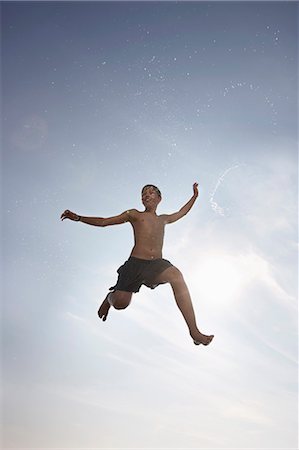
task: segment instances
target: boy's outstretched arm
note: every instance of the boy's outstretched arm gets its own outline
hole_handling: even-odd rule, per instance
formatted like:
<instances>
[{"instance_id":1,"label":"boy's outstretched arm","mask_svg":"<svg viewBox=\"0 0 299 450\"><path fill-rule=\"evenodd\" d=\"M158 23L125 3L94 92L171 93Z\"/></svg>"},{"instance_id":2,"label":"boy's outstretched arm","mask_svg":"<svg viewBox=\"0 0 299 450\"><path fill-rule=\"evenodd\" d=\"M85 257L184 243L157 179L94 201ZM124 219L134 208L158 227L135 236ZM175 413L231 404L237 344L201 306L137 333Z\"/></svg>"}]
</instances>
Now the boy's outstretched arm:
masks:
<instances>
[{"instance_id":1,"label":"boy's outstretched arm","mask_svg":"<svg viewBox=\"0 0 299 450\"><path fill-rule=\"evenodd\" d=\"M116 216L111 217L107 218L95 217L91 217L81 216L66 209L61 216L61 220L69 219L73 221L79 221L91 225L95 226L104 227L111 225L115 225L133 221L136 214L135 213L136 210L128 210Z\"/></svg>"},{"instance_id":2,"label":"boy's outstretched arm","mask_svg":"<svg viewBox=\"0 0 299 450\"><path fill-rule=\"evenodd\" d=\"M165 221L165 223L172 223L180 219L188 213L192 207L196 200L199 194L198 189L198 183L194 183L193 186L193 195L191 198L179 211L172 214L167 214L163 215L163 217Z\"/></svg>"}]
</instances>

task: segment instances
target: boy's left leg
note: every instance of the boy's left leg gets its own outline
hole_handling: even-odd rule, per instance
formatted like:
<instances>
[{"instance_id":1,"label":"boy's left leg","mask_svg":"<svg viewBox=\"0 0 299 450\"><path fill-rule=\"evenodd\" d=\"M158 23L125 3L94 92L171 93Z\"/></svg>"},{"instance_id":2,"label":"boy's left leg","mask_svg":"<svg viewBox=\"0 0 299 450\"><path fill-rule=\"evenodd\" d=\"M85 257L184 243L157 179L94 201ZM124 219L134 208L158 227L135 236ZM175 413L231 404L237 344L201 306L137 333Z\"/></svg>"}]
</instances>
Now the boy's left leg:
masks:
<instances>
[{"instance_id":1,"label":"boy's left leg","mask_svg":"<svg viewBox=\"0 0 299 450\"><path fill-rule=\"evenodd\" d=\"M132 296L132 292L129 292L117 290L113 292L109 292L104 300L101 305L98 311L98 316L104 321L107 319L108 313L111 306L112 306L116 309L125 309L130 304Z\"/></svg>"},{"instance_id":2,"label":"boy's left leg","mask_svg":"<svg viewBox=\"0 0 299 450\"><path fill-rule=\"evenodd\" d=\"M208 336L201 333L197 327L195 315L191 299L188 288L180 271L176 267L172 266L163 271L157 278L157 281L161 283L170 283L173 291L176 302L184 318L189 329L190 334L193 339L195 344L201 344L208 345L212 340L214 336L212 335Z\"/></svg>"}]
</instances>

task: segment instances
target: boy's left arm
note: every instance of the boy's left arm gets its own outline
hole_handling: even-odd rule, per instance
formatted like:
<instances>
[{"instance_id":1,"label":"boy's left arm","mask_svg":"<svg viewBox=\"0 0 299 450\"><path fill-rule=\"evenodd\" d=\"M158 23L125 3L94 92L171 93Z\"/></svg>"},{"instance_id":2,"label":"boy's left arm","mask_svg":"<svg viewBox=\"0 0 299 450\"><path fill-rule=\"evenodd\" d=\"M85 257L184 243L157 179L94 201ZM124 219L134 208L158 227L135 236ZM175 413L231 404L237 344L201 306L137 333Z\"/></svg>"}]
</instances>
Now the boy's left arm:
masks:
<instances>
[{"instance_id":1,"label":"boy's left arm","mask_svg":"<svg viewBox=\"0 0 299 450\"><path fill-rule=\"evenodd\" d=\"M191 198L179 211L172 214L167 214L163 215L163 218L166 224L172 223L180 219L188 213L192 207L196 200L199 194L198 191L198 183L194 183L193 186L193 195Z\"/></svg>"}]
</instances>

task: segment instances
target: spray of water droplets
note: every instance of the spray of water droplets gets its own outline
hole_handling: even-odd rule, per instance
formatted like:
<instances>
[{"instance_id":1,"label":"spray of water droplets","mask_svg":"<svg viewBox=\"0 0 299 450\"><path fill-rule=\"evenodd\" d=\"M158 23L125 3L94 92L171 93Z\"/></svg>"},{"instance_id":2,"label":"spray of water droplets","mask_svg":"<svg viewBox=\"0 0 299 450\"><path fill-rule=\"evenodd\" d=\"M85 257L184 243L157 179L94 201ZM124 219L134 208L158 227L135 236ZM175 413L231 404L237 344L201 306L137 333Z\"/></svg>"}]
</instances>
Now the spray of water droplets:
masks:
<instances>
[{"instance_id":1,"label":"spray of water droplets","mask_svg":"<svg viewBox=\"0 0 299 450\"><path fill-rule=\"evenodd\" d=\"M209 200L212 210L217 214L221 216L225 217L227 209L218 205L218 204L215 200L215 196L217 191L223 182L226 176L233 170L238 168L245 164L235 164L224 171L220 177L218 179L215 186L210 194L210 198Z\"/></svg>"}]
</instances>

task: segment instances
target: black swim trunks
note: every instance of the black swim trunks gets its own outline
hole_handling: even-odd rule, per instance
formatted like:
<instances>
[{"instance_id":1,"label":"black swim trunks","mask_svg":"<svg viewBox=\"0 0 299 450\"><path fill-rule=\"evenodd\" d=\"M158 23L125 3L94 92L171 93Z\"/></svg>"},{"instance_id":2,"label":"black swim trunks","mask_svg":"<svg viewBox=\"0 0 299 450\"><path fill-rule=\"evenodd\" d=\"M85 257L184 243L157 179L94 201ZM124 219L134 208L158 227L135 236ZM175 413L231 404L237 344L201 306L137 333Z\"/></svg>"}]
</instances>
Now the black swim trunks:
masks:
<instances>
[{"instance_id":1,"label":"black swim trunks","mask_svg":"<svg viewBox=\"0 0 299 450\"><path fill-rule=\"evenodd\" d=\"M174 266L167 260L162 258L150 260L146 260L130 256L130 258L121 266L117 269L118 277L117 284L109 289L112 291L120 290L122 291L133 292L135 293L139 291L141 286L144 285L152 289L163 283L156 281L156 277L168 268Z\"/></svg>"}]
</instances>

